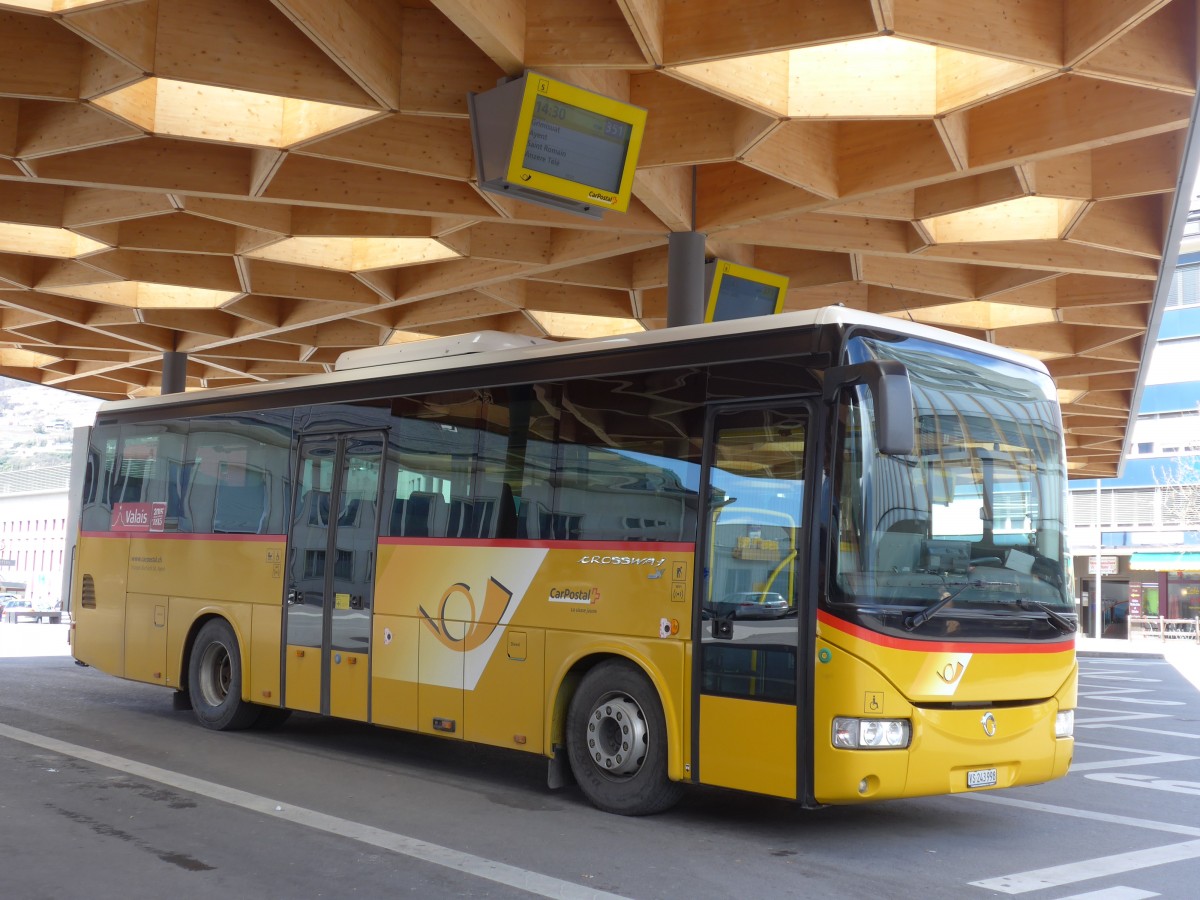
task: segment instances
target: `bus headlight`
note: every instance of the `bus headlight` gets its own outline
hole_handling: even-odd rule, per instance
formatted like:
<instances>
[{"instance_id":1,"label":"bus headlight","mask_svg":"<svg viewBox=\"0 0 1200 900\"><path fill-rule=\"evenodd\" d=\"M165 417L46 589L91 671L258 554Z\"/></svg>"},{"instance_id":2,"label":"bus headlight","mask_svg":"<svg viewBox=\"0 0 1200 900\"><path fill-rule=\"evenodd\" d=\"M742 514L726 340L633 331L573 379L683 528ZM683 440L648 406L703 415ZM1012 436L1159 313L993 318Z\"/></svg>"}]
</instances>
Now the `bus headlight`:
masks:
<instances>
[{"instance_id":1,"label":"bus headlight","mask_svg":"<svg viewBox=\"0 0 1200 900\"><path fill-rule=\"evenodd\" d=\"M911 726L909 721L904 719L865 719L845 717L836 717L833 721L832 740L835 747L845 749L893 749L904 748L909 745L911 736Z\"/></svg>"},{"instance_id":2,"label":"bus headlight","mask_svg":"<svg viewBox=\"0 0 1200 900\"><path fill-rule=\"evenodd\" d=\"M1055 721L1055 734L1056 738L1069 738L1073 737L1074 722L1074 710L1064 710L1057 713Z\"/></svg>"}]
</instances>

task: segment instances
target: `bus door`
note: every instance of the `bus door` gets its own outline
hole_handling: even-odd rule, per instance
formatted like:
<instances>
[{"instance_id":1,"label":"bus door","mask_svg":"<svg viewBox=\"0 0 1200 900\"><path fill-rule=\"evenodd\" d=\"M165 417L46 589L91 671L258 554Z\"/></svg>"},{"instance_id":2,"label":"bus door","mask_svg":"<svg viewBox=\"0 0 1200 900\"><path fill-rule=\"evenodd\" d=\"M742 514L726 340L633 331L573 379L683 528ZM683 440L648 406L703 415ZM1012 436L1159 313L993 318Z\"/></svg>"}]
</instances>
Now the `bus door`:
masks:
<instances>
[{"instance_id":1,"label":"bus door","mask_svg":"<svg viewBox=\"0 0 1200 900\"><path fill-rule=\"evenodd\" d=\"M702 577L697 579L700 636L697 669L696 778L703 783L791 798L797 797L800 629L806 529L803 520L805 468L809 405L795 402L765 406L718 407L709 416L704 467L707 503L702 520Z\"/></svg>"},{"instance_id":2,"label":"bus door","mask_svg":"<svg viewBox=\"0 0 1200 900\"><path fill-rule=\"evenodd\" d=\"M378 505L385 438L381 431L304 435L299 444L299 463L288 544L285 595L284 704L290 708L367 721L369 705L371 616L378 533Z\"/></svg>"}]
</instances>

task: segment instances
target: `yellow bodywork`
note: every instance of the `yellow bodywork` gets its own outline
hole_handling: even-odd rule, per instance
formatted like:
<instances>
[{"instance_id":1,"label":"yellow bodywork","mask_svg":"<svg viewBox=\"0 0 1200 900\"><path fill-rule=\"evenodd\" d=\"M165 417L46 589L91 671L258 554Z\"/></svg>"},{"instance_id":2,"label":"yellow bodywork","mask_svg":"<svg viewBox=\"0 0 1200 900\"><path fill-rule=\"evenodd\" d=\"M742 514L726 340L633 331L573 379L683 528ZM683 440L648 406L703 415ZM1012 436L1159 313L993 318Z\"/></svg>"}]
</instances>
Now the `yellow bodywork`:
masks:
<instances>
[{"instance_id":1,"label":"yellow bodywork","mask_svg":"<svg viewBox=\"0 0 1200 900\"><path fill-rule=\"evenodd\" d=\"M997 788L1041 782L1065 775L1073 754L1073 740L1055 738L1054 727L1057 712L1075 707L1077 672L1073 642L1058 644L1048 653L1042 645L952 645L894 641L893 646L822 615L816 644L814 734L814 794L817 802L832 804L967 791L967 771L997 768ZM908 750L845 750L832 746L832 720L838 716L910 719L913 732ZM994 734L988 735L982 719L989 712L994 720Z\"/></svg>"},{"instance_id":2,"label":"yellow bodywork","mask_svg":"<svg viewBox=\"0 0 1200 900\"><path fill-rule=\"evenodd\" d=\"M86 533L80 537L75 573L73 646L76 658L113 675L179 688L183 683L188 644L200 621L215 615L230 621L240 643L245 701L319 712L324 689L332 715L552 756L562 744L567 701L583 666L608 655L624 658L640 668L657 689L666 719L669 777L798 799L797 760L808 731L793 705L702 695L699 704L699 748L693 748L691 605L694 559L691 545L626 544L600 549L524 544L384 539L379 542L368 653L285 645L284 538ZM996 767L999 787L1043 781L1066 774L1074 743L1053 737L1056 712L1075 707L1076 661L1071 643L1042 647L960 645L889 641L821 614L814 667L813 795L820 804L965 791L967 770ZM907 751L853 751L833 749L830 730L835 716L908 718L913 738ZM986 710L995 716L995 735L987 736L979 721Z\"/></svg>"}]
</instances>

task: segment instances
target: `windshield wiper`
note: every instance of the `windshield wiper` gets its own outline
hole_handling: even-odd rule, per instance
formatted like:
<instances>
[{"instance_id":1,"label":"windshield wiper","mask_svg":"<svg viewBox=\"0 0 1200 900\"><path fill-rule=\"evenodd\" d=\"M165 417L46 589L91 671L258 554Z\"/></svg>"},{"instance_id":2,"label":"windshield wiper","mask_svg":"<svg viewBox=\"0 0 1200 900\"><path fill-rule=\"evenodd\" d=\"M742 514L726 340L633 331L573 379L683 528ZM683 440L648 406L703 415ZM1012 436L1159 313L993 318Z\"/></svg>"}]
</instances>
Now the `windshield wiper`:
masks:
<instances>
[{"instance_id":1,"label":"windshield wiper","mask_svg":"<svg viewBox=\"0 0 1200 900\"><path fill-rule=\"evenodd\" d=\"M969 588L974 587L983 587L983 580L977 580L960 584L957 590L947 594L932 605L905 620L904 624L905 630L912 631L922 625Z\"/></svg>"},{"instance_id":2,"label":"windshield wiper","mask_svg":"<svg viewBox=\"0 0 1200 900\"><path fill-rule=\"evenodd\" d=\"M1030 599L1019 599L1015 602L1020 608L1043 612L1047 617L1050 623L1062 633L1067 634L1074 633L1077 629L1077 624L1041 602Z\"/></svg>"}]
</instances>

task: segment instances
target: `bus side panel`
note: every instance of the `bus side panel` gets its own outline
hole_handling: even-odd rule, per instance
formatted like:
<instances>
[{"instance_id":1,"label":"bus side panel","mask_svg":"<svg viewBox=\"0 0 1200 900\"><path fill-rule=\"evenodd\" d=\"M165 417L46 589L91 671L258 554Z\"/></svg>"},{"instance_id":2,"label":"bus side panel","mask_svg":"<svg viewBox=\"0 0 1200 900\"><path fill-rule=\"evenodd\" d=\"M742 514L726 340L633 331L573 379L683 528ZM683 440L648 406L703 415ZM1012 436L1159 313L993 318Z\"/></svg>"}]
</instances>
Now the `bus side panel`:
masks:
<instances>
[{"instance_id":1,"label":"bus side panel","mask_svg":"<svg viewBox=\"0 0 1200 900\"><path fill-rule=\"evenodd\" d=\"M74 601L72 605L73 627L73 652L76 659L109 674L120 676L124 675L125 612L128 566L129 540L123 536L84 532L79 539L75 569Z\"/></svg>"},{"instance_id":2,"label":"bus side panel","mask_svg":"<svg viewBox=\"0 0 1200 900\"><path fill-rule=\"evenodd\" d=\"M465 740L541 753L542 748L545 639L544 630L521 627L506 629L479 682L465 697Z\"/></svg>"},{"instance_id":3,"label":"bus side panel","mask_svg":"<svg viewBox=\"0 0 1200 900\"><path fill-rule=\"evenodd\" d=\"M371 722L385 726L416 730L418 721L418 668L417 663L420 621L416 618L375 614L373 621L372 651Z\"/></svg>"},{"instance_id":4,"label":"bus side panel","mask_svg":"<svg viewBox=\"0 0 1200 900\"><path fill-rule=\"evenodd\" d=\"M793 799L796 797L797 711L793 704L758 702L702 694L700 698L699 779L701 783Z\"/></svg>"},{"instance_id":5,"label":"bus side panel","mask_svg":"<svg viewBox=\"0 0 1200 900\"><path fill-rule=\"evenodd\" d=\"M277 605L255 604L252 609L252 628L249 657L249 700L269 706L279 706L281 702L280 653L282 608Z\"/></svg>"},{"instance_id":6,"label":"bus side panel","mask_svg":"<svg viewBox=\"0 0 1200 900\"><path fill-rule=\"evenodd\" d=\"M136 593L126 593L124 678L158 684L165 684L167 650L167 601L162 596Z\"/></svg>"}]
</instances>

